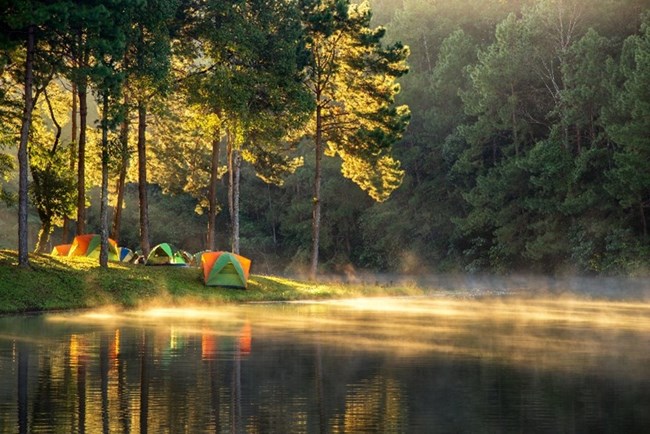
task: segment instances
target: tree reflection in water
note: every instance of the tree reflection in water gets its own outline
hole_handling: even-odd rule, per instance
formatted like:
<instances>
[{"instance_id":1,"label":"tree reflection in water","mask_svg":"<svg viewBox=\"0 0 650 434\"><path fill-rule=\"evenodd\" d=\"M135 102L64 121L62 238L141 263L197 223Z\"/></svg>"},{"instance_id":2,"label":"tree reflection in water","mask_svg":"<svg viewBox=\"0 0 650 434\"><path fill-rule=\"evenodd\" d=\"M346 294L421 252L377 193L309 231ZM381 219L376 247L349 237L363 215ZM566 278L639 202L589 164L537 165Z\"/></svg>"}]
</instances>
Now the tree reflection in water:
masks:
<instances>
[{"instance_id":1,"label":"tree reflection in water","mask_svg":"<svg viewBox=\"0 0 650 434\"><path fill-rule=\"evenodd\" d=\"M0 433L47 432L301 432L526 431L532 427L547 432L582 431L641 432L650 425L650 417L644 410L650 403L649 345L650 341L650 309L645 303L553 300L529 300L519 303L505 303L501 300L398 299L374 300L292 305L250 306L231 308L134 312L105 315L50 315L0 318Z\"/></svg>"}]
</instances>

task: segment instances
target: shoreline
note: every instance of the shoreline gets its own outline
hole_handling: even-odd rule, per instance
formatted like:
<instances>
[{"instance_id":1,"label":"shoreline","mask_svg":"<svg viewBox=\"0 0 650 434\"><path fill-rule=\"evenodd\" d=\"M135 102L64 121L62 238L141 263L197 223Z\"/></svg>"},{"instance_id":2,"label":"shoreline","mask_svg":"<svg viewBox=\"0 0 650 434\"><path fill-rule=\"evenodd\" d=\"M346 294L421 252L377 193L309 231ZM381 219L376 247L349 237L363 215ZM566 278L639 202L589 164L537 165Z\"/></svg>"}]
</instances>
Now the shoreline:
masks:
<instances>
[{"instance_id":1,"label":"shoreline","mask_svg":"<svg viewBox=\"0 0 650 434\"><path fill-rule=\"evenodd\" d=\"M594 277L574 276L559 277L514 275L501 277L485 275L452 275L404 276L380 274L351 279L345 277L325 276L317 282L277 276L251 274L247 289L239 289L205 286L198 267L146 267L141 265L113 262L105 269L98 266L97 260L81 257L57 257L45 254L30 254L30 269L17 268L17 252L10 250L0 250L0 315L26 315L110 307L127 310L153 306L171 307L192 305L209 306L250 303L316 302L325 300L370 297L398 297L431 296L466 299L489 298L564 298L639 302L650 303L650 279L642 277ZM386 281L385 276L390 276L390 281Z\"/></svg>"}]
</instances>

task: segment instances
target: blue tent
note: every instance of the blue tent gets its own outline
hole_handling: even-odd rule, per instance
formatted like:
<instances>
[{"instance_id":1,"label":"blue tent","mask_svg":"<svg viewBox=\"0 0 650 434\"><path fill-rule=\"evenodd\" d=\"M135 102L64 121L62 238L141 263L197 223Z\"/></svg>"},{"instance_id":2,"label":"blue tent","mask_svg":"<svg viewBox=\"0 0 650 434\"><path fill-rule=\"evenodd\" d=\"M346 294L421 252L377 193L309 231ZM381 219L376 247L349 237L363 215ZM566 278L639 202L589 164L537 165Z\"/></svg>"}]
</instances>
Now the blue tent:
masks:
<instances>
[{"instance_id":1,"label":"blue tent","mask_svg":"<svg viewBox=\"0 0 650 434\"><path fill-rule=\"evenodd\" d=\"M130 262L134 255L134 252L130 249L126 247L120 247L118 248L119 254L119 260L122 262Z\"/></svg>"}]
</instances>

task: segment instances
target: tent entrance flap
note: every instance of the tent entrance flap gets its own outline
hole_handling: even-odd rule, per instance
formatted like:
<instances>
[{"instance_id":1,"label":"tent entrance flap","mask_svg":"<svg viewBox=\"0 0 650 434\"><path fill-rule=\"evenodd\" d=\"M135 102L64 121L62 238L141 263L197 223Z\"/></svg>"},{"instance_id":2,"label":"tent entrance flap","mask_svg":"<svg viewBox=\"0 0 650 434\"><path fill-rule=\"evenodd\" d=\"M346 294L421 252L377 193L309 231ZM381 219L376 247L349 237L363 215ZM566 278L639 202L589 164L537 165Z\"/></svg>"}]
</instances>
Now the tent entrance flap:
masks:
<instances>
[{"instance_id":1,"label":"tent entrance flap","mask_svg":"<svg viewBox=\"0 0 650 434\"><path fill-rule=\"evenodd\" d=\"M168 265L185 266L186 263L179 249L172 245L167 243L162 243L155 246L151 251L145 263L147 265Z\"/></svg>"},{"instance_id":2,"label":"tent entrance flap","mask_svg":"<svg viewBox=\"0 0 650 434\"><path fill-rule=\"evenodd\" d=\"M228 263L218 272L214 278L214 282L219 286L240 287L245 286L244 280L240 274L232 263ZM213 271L214 274L214 268Z\"/></svg>"},{"instance_id":3,"label":"tent entrance flap","mask_svg":"<svg viewBox=\"0 0 650 434\"><path fill-rule=\"evenodd\" d=\"M205 252L201 258L205 284L209 286L220 286L227 287L246 288L250 266L250 260L241 256L227 252Z\"/></svg>"}]
</instances>

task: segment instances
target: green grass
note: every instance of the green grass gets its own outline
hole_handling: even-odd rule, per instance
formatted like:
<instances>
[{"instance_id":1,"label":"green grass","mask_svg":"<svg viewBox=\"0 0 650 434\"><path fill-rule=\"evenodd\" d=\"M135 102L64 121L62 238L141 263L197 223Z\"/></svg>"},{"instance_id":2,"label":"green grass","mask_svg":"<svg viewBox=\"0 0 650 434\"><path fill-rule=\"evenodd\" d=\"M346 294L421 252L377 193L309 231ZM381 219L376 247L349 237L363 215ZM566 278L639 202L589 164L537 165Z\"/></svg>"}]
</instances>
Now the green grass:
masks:
<instances>
[{"instance_id":1,"label":"green grass","mask_svg":"<svg viewBox=\"0 0 650 434\"><path fill-rule=\"evenodd\" d=\"M260 302L395 295L419 295L423 292L415 287L386 287L377 285L306 282L271 276L251 275L247 289L237 289L206 287L203 283L200 269L187 267L149 267L134 264L110 263L107 269L100 268L96 259L76 257L55 257L48 255L30 255L30 267L26 269L19 268L16 251L0 250L0 313L8 313L115 306L126 308L133 308L151 305L162 306L176 306L193 304L212 305L231 303Z\"/></svg>"}]
</instances>

